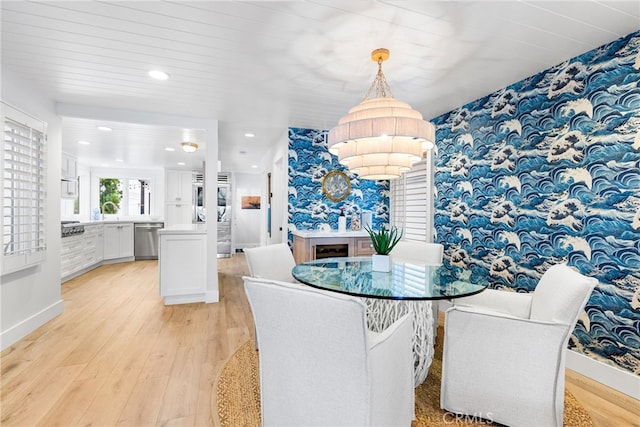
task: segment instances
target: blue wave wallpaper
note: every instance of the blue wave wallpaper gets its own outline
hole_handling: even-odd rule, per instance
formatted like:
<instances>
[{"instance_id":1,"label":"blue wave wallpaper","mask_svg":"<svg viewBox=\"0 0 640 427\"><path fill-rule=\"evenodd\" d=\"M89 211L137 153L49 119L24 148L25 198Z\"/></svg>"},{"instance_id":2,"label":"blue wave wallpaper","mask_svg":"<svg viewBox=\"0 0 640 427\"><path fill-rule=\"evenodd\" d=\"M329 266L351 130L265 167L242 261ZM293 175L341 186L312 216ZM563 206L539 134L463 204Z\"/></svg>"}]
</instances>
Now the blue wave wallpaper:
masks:
<instances>
[{"instance_id":1,"label":"blue wave wallpaper","mask_svg":"<svg viewBox=\"0 0 640 427\"><path fill-rule=\"evenodd\" d=\"M288 163L288 237L290 247L293 241L291 230L315 230L326 229L337 230L340 208L343 207L347 220L347 229L350 229L350 220L353 215L359 215L364 211L370 211L372 215L372 226L375 230L383 224L388 225L389 219L389 181L380 181L362 180L338 163L337 157L328 153L325 136L328 131L297 128L289 128ZM341 170L349 176L351 183L351 191L348 197L340 202L332 202L322 193L322 181L325 175L332 170Z\"/></svg>"},{"instance_id":2,"label":"blue wave wallpaper","mask_svg":"<svg viewBox=\"0 0 640 427\"><path fill-rule=\"evenodd\" d=\"M595 359L635 374L640 373L640 31L579 56L434 119L437 129L437 154L435 162L435 225L438 241L445 245L447 263L468 268L474 280L489 282L492 288L507 288L522 292L532 291L543 272L553 264L565 262L601 282L590 298L570 341L570 348Z\"/></svg>"}]
</instances>

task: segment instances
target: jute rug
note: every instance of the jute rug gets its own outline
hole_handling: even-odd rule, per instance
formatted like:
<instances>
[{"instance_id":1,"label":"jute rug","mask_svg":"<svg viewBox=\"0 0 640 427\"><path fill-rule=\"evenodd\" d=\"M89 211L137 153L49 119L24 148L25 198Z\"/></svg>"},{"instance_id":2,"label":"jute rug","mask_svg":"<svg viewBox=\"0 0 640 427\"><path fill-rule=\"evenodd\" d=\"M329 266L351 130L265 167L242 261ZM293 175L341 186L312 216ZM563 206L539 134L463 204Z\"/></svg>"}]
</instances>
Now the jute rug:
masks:
<instances>
[{"instance_id":1,"label":"jute rug","mask_svg":"<svg viewBox=\"0 0 640 427\"><path fill-rule=\"evenodd\" d=\"M260 398L258 353L252 340L249 340L239 348L229 360L221 373L216 385L217 407L213 408L214 418L216 410L221 427L253 427L260 426ZM415 389L416 419L411 427L432 426L450 427L452 425L477 426L488 426L486 422L482 423L466 422L442 411L439 406L442 361L442 330L440 330L436 341L435 354L428 376L424 383ZM592 419L585 410L569 392L565 390L564 426L587 427L594 427Z\"/></svg>"}]
</instances>

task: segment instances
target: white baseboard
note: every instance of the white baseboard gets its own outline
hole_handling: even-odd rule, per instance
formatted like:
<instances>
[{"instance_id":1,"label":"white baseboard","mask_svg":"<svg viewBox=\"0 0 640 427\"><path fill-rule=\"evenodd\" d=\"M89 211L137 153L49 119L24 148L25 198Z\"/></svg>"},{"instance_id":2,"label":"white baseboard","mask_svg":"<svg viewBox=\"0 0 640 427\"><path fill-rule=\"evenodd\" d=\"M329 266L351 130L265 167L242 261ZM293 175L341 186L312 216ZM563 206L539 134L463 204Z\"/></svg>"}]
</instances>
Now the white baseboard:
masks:
<instances>
[{"instance_id":1,"label":"white baseboard","mask_svg":"<svg viewBox=\"0 0 640 427\"><path fill-rule=\"evenodd\" d=\"M101 265L105 265L118 263L129 262L135 261L135 257L131 256L133 257L115 258L117 259L102 260Z\"/></svg>"},{"instance_id":2,"label":"white baseboard","mask_svg":"<svg viewBox=\"0 0 640 427\"><path fill-rule=\"evenodd\" d=\"M640 377L631 373L609 365L574 351L567 349L566 360L566 367L631 397L640 401Z\"/></svg>"},{"instance_id":3,"label":"white baseboard","mask_svg":"<svg viewBox=\"0 0 640 427\"><path fill-rule=\"evenodd\" d=\"M28 318L4 331L0 335L0 350L4 350L37 329L63 312L63 301L61 298L60 300Z\"/></svg>"},{"instance_id":4,"label":"white baseboard","mask_svg":"<svg viewBox=\"0 0 640 427\"><path fill-rule=\"evenodd\" d=\"M219 291L207 291L205 294L205 303L215 303L219 302Z\"/></svg>"},{"instance_id":5,"label":"white baseboard","mask_svg":"<svg viewBox=\"0 0 640 427\"><path fill-rule=\"evenodd\" d=\"M194 303L214 303L219 301L219 293L216 291L206 291L208 292L194 294L180 295L176 295L164 296L164 304L167 305L185 304Z\"/></svg>"}]
</instances>

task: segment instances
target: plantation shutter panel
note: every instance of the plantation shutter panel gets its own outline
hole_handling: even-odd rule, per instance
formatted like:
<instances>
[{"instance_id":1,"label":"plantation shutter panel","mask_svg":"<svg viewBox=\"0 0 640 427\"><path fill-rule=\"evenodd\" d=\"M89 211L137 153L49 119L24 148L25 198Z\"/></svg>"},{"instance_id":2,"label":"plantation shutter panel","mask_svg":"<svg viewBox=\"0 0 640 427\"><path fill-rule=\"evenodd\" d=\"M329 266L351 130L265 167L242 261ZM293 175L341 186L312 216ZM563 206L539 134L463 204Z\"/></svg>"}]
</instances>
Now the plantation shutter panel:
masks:
<instances>
[{"instance_id":1,"label":"plantation shutter panel","mask_svg":"<svg viewBox=\"0 0 640 427\"><path fill-rule=\"evenodd\" d=\"M433 227L432 222L433 212L433 202L431 170L428 166L431 160L430 154L427 158L415 164L410 171L403 174L401 178L391 181L391 220L392 224L404 230L404 239L428 242L432 241L431 231Z\"/></svg>"},{"instance_id":2,"label":"plantation shutter panel","mask_svg":"<svg viewBox=\"0 0 640 427\"><path fill-rule=\"evenodd\" d=\"M1 105L4 134L2 147L3 173L2 250L0 268L0 275L28 268L44 261L46 245L45 238L45 212L46 190L45 174L46 123L2 103Z\"/></svg>"}]
</instances>

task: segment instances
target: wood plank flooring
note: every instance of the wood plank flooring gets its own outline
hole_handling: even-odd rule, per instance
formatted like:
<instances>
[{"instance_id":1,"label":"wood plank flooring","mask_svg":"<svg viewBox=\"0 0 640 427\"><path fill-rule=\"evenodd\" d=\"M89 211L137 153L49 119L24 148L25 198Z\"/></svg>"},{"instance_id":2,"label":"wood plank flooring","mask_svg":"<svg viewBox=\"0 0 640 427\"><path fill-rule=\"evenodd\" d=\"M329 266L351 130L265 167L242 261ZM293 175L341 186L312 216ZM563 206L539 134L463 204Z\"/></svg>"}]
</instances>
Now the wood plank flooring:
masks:
<instances>
[{"instance_id":1,"label":"wood plank flooring","mask_svg":"<svg viewBox=\"0 0 640 427\"><path fill-rule=\"evenodd\" d=\"M71 426L75 425L124 426L205 426L218 425L211 408L215 406L213 387L219 372L230 355L253 334L252 316L243 290L241 276L247 272L243 254L236 254L231 258L219 259L220 303L164 306L158 294L158 269L156 261L141 261L103 266L63 284L64 313L1 353L0 426ZM598 426L640 426L640 409L636 401L568 370L567 386L590 412Z\"/></svg>"}]
</instances>

